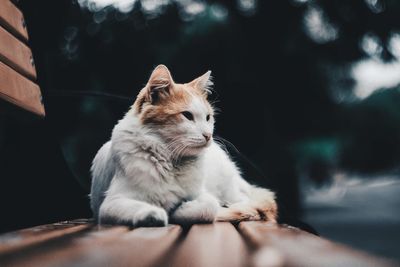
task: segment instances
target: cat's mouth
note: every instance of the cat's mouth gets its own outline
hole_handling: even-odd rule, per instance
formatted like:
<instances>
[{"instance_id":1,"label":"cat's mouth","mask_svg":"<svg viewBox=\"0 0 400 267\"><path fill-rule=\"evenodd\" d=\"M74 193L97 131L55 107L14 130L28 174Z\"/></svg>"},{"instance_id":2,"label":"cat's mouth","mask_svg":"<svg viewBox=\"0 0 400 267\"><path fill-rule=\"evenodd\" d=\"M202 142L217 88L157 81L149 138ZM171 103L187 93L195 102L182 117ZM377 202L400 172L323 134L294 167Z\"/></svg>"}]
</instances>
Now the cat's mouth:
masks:
<instances>
[{"instance_id":1,"label":"cat's mouth","mask_svg":"<svg viewBox=\"0 0 400 267\"><path fill-rule=\"evenodd\" d=\"M182 139L179 141L172 141L173 146L169 146L169 150L170 148L172 155L173 153L175 157L188 156L195 156L202 152L203 150L211 144L211 140L203 140L200 138L184 138L186 139Z\"/></svg>"},{"instance_id":2,"label":"cat's mouth","mask_svg":"<svg viewBox=\"0 0 400 267\"><path fill-rule=\"evenodd\" d=\"M199 153L204 149L210 145L210 142L207 142L203 141L201 142L192 142L188 145L187 145L184 153L187 154L191 155L195 155Z\"/></svg>"},{"instance_id":3,"label":"cat's mouth","mask_svg":"<svg viewBox=\"0 0 400 267\"><path fill-rule=\"evenodd\" d=\"M211 144L211 141L198 141L193 143L188 147L192 148L197 149L195 148L199 149L207 147Z\"/></svg>"},{"instance_id":4,"label":"cat's mouth","mask_svg":"<svg viewBox=\"0 0 400 267\"><path fill-rule=\"evenodd\" d=\"M210 144L208 142L201 144L197 144L189 146L188 148L195 149L201 149L206 147Z\"/></svg>"}]
</instances>

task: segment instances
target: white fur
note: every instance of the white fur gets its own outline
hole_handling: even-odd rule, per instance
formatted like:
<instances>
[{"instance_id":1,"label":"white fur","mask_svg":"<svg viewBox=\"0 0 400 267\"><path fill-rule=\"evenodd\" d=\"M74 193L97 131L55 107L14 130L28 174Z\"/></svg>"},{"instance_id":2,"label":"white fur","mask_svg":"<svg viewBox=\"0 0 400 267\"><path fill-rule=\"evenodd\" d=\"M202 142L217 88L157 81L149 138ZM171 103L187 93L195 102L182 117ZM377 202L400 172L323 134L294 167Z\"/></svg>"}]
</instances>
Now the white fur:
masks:
<instances>
[{"instance_id":1,"label":"white fur","mask_svg":"<svg viewBox=\"0 0 400 267\"><path fill-rule=\"evenodd\" d=\"M174 125L160 129L142 124L135 112L129 112L114 128L111 139L99 151L94 159L91 171L93 177L91 195L91 205L95 218L100 222L126 223L134 225L140 225L155 221L157 225L165 225L170 221L178 223L212 222L216 219L218 211L226 211L221 206L252 206L252 201L256 203L252 195L256 188L250 185L242 178L239 170L223 149L212 140L206 145L202 133L213 133L213 118L206 122L207 109L204 103L194 97L189 109L194 116L194 121L184 120L178 125ZM274 195L271 191L259 188L257 198L274 203ZM180 145L186 144L186 148L182 150ZM249 213L254 213L254 209L250 209Z\"/></svg>"}]
</instances>

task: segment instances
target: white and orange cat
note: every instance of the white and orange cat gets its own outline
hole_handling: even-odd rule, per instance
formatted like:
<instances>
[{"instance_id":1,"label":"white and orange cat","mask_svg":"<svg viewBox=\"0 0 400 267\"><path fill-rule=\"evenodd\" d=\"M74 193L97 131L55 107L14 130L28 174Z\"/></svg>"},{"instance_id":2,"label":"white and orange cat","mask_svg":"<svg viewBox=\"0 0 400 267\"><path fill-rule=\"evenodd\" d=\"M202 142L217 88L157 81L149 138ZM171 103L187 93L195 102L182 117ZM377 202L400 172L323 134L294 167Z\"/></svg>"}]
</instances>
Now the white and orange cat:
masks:
<instances>
[{"instance_id":1,"label":"white and orange cat","mask_svg":"<svg viewBox=\"0 0 400 267\"><path fill-rule=\"evenodd\" d=\"M96 220L103 224L125 224L133 226L163 226L169 223L187 224L200 223L210 223L218 221L265 220L276 222L277 208L273 192L248 184L241 176L239 169L226 153L213 139L214 118L213 109L207 99L211 84L210 71L189 83L179 84L174 82L166 66L160 65L154 69L146 86L141 90L129 112L120 120L113 130L111 140L104 144L94 159L92 167L91 207Z\"/></svg>"}]
</instances>

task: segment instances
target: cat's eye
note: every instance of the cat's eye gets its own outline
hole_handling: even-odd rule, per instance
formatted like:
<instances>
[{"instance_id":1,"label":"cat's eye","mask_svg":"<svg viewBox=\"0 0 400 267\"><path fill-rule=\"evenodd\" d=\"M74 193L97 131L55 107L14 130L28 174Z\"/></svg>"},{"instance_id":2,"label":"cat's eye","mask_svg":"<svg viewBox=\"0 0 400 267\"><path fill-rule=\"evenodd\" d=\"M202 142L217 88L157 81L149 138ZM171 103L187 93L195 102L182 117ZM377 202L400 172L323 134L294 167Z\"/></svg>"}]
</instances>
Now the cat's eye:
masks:
<instances>
[{"instance_id":1,"label":"cat's eye","mask_svg":"<svg viewBox=\"0 0 400 267\"><path fill-rule=\"evenodd\" d=\"M210 119L210 115L209 113L206 117L206 121L209 121Z\"/></svg>"},{"instance_id":2,"label":"cat's eye","mask_svg":"<svg viewBox=\"0 0 400 267\"><path fill-rule=\"evenodd\" d=\"M194 117L192 113L188 111L183 111L181 114L187 119L191 121L195 120L194 119Z\"/></svg>"}]
</instances>

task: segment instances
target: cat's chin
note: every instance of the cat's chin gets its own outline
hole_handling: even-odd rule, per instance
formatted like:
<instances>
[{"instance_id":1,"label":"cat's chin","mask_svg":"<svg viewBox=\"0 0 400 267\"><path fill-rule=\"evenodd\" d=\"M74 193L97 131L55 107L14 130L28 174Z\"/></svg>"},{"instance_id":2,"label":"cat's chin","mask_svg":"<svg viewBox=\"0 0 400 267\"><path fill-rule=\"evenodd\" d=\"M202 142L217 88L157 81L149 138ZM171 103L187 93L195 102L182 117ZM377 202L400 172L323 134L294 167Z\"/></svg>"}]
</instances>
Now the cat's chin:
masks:
<instances>
[{"instance_id":1,"label":"cat's chin","mask_svg":"<svg viewBox=\"0 0 400 267\"><path fill-rule=\"evenodd\" d=\"M203 152L209 145L209 143L204 144L191 146L186 148L184 154L186 156L197 156Z\"/></svg>"}]
</instances>

